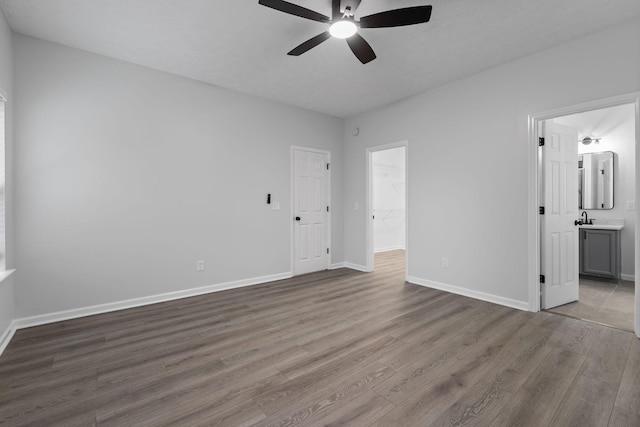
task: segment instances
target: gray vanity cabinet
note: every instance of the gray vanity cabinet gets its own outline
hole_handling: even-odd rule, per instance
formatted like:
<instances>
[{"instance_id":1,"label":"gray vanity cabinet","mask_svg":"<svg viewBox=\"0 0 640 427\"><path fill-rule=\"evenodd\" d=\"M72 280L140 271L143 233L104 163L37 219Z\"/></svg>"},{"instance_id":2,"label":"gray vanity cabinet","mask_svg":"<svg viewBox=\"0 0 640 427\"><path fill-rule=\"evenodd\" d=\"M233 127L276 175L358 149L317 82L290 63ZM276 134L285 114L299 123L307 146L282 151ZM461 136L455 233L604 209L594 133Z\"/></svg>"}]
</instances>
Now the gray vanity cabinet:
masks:
<instances>
[{"instance_id":1,"label":"gray vanity cabinet","mask_svg":"<svg viewBox=\"0 0 640 427\"><path fill-rule=\"evenodd\" d=\"M609 277L619 279L621 271L621 252L620 231L616 230L596 229L588 229L582 228L580 231L580 274L585 274Z\"/></svg>"}]
</instances>

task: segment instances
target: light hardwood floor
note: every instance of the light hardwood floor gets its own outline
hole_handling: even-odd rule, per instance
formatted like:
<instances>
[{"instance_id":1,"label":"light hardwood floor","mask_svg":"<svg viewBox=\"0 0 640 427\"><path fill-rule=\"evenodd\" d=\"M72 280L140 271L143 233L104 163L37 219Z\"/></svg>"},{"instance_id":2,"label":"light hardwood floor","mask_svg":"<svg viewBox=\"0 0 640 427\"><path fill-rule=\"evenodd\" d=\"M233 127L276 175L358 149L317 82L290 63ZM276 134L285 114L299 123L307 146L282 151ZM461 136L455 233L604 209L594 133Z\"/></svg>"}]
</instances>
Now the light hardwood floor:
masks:
<instances>
[{"instance_id":1,"label":"light hardwood floor","mask_svg":"<svg viewBox=\"0 0 640 427\"><path fill-rule=\"evenodd\" d=\"M0 359L0 425L76 426L211 425L246 426L289 425L420 426L430 425L537 426L640 426L640 342L630 333L548 313L528 313L403 282L403 251L378 255L375 273L360 273L344 269L311 274L288 280L47 325L18 331Z\"/></svg>"}]
</instances>

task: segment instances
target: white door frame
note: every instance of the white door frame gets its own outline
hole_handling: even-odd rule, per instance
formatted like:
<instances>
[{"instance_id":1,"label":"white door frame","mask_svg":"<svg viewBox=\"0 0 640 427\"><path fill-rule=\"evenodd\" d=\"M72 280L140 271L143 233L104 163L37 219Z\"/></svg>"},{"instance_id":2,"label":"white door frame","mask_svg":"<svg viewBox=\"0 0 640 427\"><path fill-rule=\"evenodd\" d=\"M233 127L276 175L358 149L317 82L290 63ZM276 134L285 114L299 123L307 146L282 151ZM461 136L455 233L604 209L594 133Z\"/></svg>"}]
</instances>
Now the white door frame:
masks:
<instances>
[{"instance_id":1,"label":"white door frame","mask_svg":"<svg viewBox=\"0 0 640 427\"><path fill-rule=\"evenodd\" d=\"M540 163L538 142L540 123L545 120L567 115L626 104L635 104L636 182L640 169L640 91L620 95L555 109L528 116L528 136L529 177L528 184L529 191L528 198L528 238L529 258L528 262L529 292L529 310L535 312L540 311L540 217L537 210L540 205L539 192ZM636 226L635 239L635 315L634 322L636 335L640 338L640 286L638 278L640 274L640 230ZM635 196L636 201L640 199L640 185L636 185ZM636 209L635 218L636 224L640 224L640 210Z\"/></svg>"},{"instance_id":2,"label":"white door frame","mask_svg":"<svg viewBox=\"0 0 640 427\"><path fill-rule=\"evenodd\" d=\"M374 152L382 151L395 148L405 147L405 244L405 280L407 279L409 270L409 247L408 232L409 228L408 213L409 208L408 189L409 184L408 175L409 177L408 168L408 141L405 140L367 148L366 151L366 204L365 208L366 216L366 271L371 273L374 269L373 218L372 219L373 203L373 169L372 164Z\"/></svg>"},{"instance_id":3,"label":"white door frame","mask_svg":"<svg viewBox=\"0 0 640 427\"><path fill-rule=\"evenodd\" d=\"M328 150L299 146L291 145L290 150L290 231L290 269L292 277L296 275L295 268L295 246L294 223L295 210L294 199L294 181L295 177L294 162L294 151L304 151L323 154L327 155L327 163L331 164L331 152ZM331 165L327 172L327 200L329 208L326 224L326 240L329 251L327 255L327 264L326 268L329 269L331 265L332 248L331 247L331 218L332 214L331 191Z\"/></svg>"}]
</instances>

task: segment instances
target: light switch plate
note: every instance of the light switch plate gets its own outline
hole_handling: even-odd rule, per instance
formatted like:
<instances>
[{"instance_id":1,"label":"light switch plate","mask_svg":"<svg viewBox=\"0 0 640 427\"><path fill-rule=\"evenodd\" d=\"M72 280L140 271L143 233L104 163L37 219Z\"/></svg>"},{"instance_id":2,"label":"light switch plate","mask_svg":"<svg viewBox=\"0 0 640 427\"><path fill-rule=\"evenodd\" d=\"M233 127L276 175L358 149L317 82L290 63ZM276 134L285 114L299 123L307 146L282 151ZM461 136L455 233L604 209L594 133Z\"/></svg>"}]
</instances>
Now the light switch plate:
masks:
<instances>
[{"instance_id":1,"label":"light switch plate","mask_svg":"<svg viewBox=\"0 0 640 427\"><path fill-rule=\"evenodd\" d=\"M626 209L629 210L634 210L635 208L635 201L627 201L626 204Z\"/></svg>"},{"instance_id":2,"label":"light switch plate","mask_svg":"<svg viewBox=\"0 0 640 427\"><path fill-rule=\"evenodd\" d=\"M280 210L280 203L278 202L273 202L272 205L272 210Z\"/></svg>"}]
</instances>

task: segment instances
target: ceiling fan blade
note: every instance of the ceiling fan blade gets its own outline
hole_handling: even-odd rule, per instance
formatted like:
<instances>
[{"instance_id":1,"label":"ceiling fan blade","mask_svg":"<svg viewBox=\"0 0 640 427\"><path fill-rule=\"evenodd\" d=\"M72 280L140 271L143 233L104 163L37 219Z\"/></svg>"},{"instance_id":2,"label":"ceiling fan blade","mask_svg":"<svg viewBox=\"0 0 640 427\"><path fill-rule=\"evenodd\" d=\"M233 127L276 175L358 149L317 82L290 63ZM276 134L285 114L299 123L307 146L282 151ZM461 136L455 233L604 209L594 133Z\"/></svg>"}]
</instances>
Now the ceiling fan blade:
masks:
<instances>
[{"instance_id":1,"label":"ceiling fan blade","mask_svg":"<svg viewBox=\"0 0 640 427\"><path fill-rule=\"evenodd\" d=\"M412 7L392 10L366 16L360 18L360 28L375 28L392 27L410 25L428 22L431 16L432 6L418 6L416 7Z\"/></svg>"},{"instance_id":2,"label":"ceiling fan blade","mask_svg":"<svg viewBox=\"0 0 640 427\"><path fill-rule=\"evenodd\" d=\"M304 18L320 22L327 23L331 21L331 19L324 15L306 8L287 2L283 0L259 0L259 4L268 7L275 9L279 11Z\"/></svg>"},{"instance_id":3,"label":"ceiling fan blade","mask_svg":"<svg viewBox=\"0 0 640 427\"><path fill-rule=\"evenodd\" d=\"M317 46L331 37L330 31L326 31L304 42L289 52L288 51L288 55L294 56L298 56Z\"/></svg>"},{"instance_id":4,"label":"ceiling fan blade","mask_svg":"<svg viewBox=\"0 0 640 427\"><path fill-rule=\"evenodd\" d=\"M371 47L360 34L357 33L352 36L346 40L350 48L357 58L364 64L365 64L375 59L376 55Z\"/></svg>"},{"instance_id":5,"label":"ceiling fan blade","mask_svg":"<svg viewBox=\"0 0 640 427\"><path fill-rule=\"evenodd\" d=\"M332 0L332 20L336 20L341 18L342 15L340 10L341 4L341 0Z\"/></svg>"}]
</instances>

